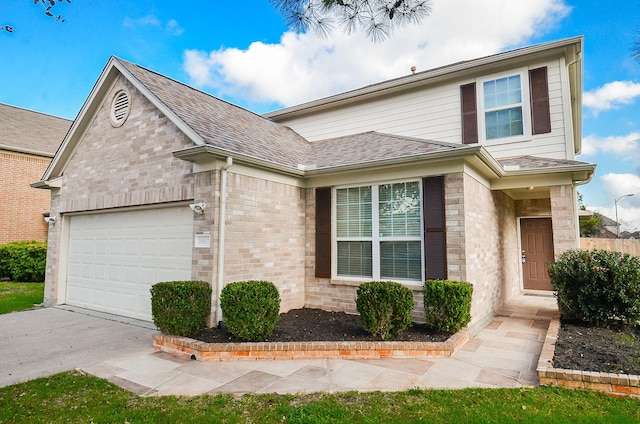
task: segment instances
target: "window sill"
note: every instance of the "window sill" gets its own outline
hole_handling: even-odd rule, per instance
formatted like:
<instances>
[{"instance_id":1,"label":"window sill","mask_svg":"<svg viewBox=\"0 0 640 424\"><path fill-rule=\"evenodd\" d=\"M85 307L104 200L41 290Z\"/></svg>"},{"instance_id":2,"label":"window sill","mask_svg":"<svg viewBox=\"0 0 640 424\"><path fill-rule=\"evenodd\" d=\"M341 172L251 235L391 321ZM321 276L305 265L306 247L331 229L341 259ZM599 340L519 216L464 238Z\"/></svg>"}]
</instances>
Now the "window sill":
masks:
<instances>
[{"instance_id":1,"label":"window sill","mask_svg":"<svg viewBox=\"0 0 640 424\"><path fill-rule=\"evenodd\" d=\"M362 284L373 280L349 280L335 279L333 278L329 281L331 285L340 286L345 286L358 287ZM399 283L413 291L423 291L423 284L415 282L404 282L398 281Z\"/></svg>"}]
</instances>

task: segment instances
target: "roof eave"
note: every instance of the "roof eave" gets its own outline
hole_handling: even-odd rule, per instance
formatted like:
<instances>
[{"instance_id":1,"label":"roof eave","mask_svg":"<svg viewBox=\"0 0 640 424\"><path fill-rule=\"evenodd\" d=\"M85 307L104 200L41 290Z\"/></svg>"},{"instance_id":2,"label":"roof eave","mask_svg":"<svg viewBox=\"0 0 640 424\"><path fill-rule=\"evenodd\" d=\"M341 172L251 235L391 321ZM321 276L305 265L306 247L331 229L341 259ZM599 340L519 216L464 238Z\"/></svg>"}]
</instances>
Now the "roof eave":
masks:
<instances>
[{"instance_id":1,"label":"roof eave","mask_svg":"<svg viewBox=\"0 0 640 424\"><path fill-rule=\"evenodd\" d=\"M13 146L4 145L0 144L0 150L2 150L17 153L44 157L45 158L51 158L55 155L51 153L33 149L22 148Z\"/></svg>"},{"instance_id":2,"label":"roof eave","mask_svg":"<svg viewBox=\"0 0 640 424\"><path fill-rule=\"evenodd\" d=\"M234 163L248 165L275 172L281 174L298 177L302 177L306 174L301 164L297 169L292 167L268 161L236 152L206 144L173 151L173 157L198 164L206 163L213 159L225 160L226 158L231 157Z\"/></svg>"},{"instance_id":3,"label":"roof eave","mask_svg":"<svg viewBox=\"0 0 640 424\"><path fill-rule=\"evenodd\" d=\"M281 118L288 118L310 112L314 109L327 107L384 91L391 91L404 89L409 86L419 84L429 80L444 76L453 77L457 74L463 73L472 69L500 62L515 60L530 55L549 54L553 51L562 51L572 47L577 48L580 53L582 49L583 37L579 36L553 42L536 45L457 63L451 65L438 68L364 87L324 98L266 113L262 116L277 121Z\"/></svg>"}]
</instances>

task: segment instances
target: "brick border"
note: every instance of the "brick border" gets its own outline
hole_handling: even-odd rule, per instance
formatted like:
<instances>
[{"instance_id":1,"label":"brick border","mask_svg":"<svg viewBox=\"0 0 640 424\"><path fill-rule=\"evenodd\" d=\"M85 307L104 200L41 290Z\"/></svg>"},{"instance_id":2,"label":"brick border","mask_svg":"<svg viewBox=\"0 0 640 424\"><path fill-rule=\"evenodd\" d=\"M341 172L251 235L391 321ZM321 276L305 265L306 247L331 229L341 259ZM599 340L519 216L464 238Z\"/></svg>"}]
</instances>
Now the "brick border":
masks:
<instances>
[{"instance_id":1,"label":"brick border","mask_svg":"<svg viewBox=\"0 0 640 424\"><path fill-rule=\"evenodd\" d=\"M586 371L559 369L553 367L553 357L560 327L560 322L559 317L553 317L550 323L537 367L537 371L540 383L542 385L584 389L600 391L616 396L624 396L640 398L640 376L634 375Z\"/></svg>"},{"instance_id":2,"label":"brick border","mask_svg":"<svg viewBox=\"0 0 640 424\"><path fill-rule=\"evenodd\" d=\"M470 332L466 328L451 336L444 342L418 342L386 341L366 342L258 342L236 343L207 343L185 337L174 336L157 333L152 336L154 350L165 352L178 357L194 359L201 362L247 360L260 360L329 359L333 358L352 359L410 358L429 357L449 357L470 339Z\"/></svg>"}]
</instances>

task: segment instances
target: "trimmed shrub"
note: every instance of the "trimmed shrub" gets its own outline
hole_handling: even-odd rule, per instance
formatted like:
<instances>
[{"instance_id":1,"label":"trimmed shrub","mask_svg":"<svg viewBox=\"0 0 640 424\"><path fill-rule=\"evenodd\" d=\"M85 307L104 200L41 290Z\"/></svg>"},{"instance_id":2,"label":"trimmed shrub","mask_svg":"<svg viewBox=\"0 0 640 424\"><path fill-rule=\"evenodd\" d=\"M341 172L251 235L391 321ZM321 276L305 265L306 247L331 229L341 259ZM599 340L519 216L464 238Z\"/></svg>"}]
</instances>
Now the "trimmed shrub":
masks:
<instances>
[{"instance_id":1,"label":"trimmed shrub","mask_svg":"<svg viewBox=\"0 0 640 424\"><path fill-rule=\"evenodd\" d=\"M248 280L250 281L233 282L224 287L219 298L224 319L224 324L228 332L239 339L247 341L264 341L271 335L279 318L280 304L280 296L278 290L272 282L264 281Z\"/></svg>"},{"instance_id":2,"label":"trimmed shrub","mask_svg":"<svg viewBox=\"0 0 640 424\"><path fill-rule=\"evenodd\" d=\"M366 282L358 287L357 292L356 306L360 316L360 321L365 331L376 337L380 337L383 340L389 340L400 334L412 324L412 311L414 307L413 293L410 289L396 282L384 281Z\"/></svg>"},{"instance_id":3,"label":"trimmed shrub","mask_svg":"<svg viewBox=\"0 0 640 424\"><path fill-rule=\"evenodd\" d=\"M473 288L471 283L449 280L427 280L424 284L424 296L425 318L428 327L440 332L453 333L458 331L469 323L471 319L471 307Z\"/></svg>"},{"instance_id":4,"label":"trimmed shrub","mask_svg":"<svg viewBox=\"0 0 640 424\"><path fill-rule=\"evenodd\" d=\"M202 281L170 281L155 284L151 287L152 317L154 323L162 333L183 336L193 335L207 327L207 318L211 310L211 301L212 289L209 283Z\"/></svg>"},{"instance_id":5,"label":"trimmed shrub","mask_svg":"<svg viewBox=\"0 0 640 424\"><path fill-rule=\"evenodd\" d=\"M581 321L597 326L606 326L616 321L632 325L640 325L640 258L621 253L595 249L590 251L574 249L562 253L556 262L548 265L552 285L556 291L559 309L564 319L571 321Z\"/></svg>"},{"instance_id":6,"label":"trimmed shrub","mask_svg":"<svg viewBox=\"0 0 640 424\"><path fill-rule=\"evenodd\" d=\"M0 246L0 278L7 278L12 281L19 282L43 282L45 279L47 246L47 242L27 241L19 241L6 244Z\"/></svg>"}]
</instances>

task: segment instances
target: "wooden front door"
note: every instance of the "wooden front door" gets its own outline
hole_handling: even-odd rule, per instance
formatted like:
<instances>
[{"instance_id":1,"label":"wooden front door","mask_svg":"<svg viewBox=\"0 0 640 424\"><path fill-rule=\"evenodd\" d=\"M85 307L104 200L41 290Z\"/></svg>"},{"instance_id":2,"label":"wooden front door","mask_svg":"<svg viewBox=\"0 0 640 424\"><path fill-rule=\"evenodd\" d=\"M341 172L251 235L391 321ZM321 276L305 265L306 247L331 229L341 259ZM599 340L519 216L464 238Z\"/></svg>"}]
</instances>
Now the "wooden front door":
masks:
<instances>
[{"instance_id":1,"label":"wooden front door","mask_svg":"<svg viewBox=\"0 0 640 424\"><path fill-rule=\"evenodd\" d=\"M521 218L521 240L522 272L524 289L537 290L553 290L546 265L554 260L552 222L551 218Z\"/></svg>"}]
</instances>

